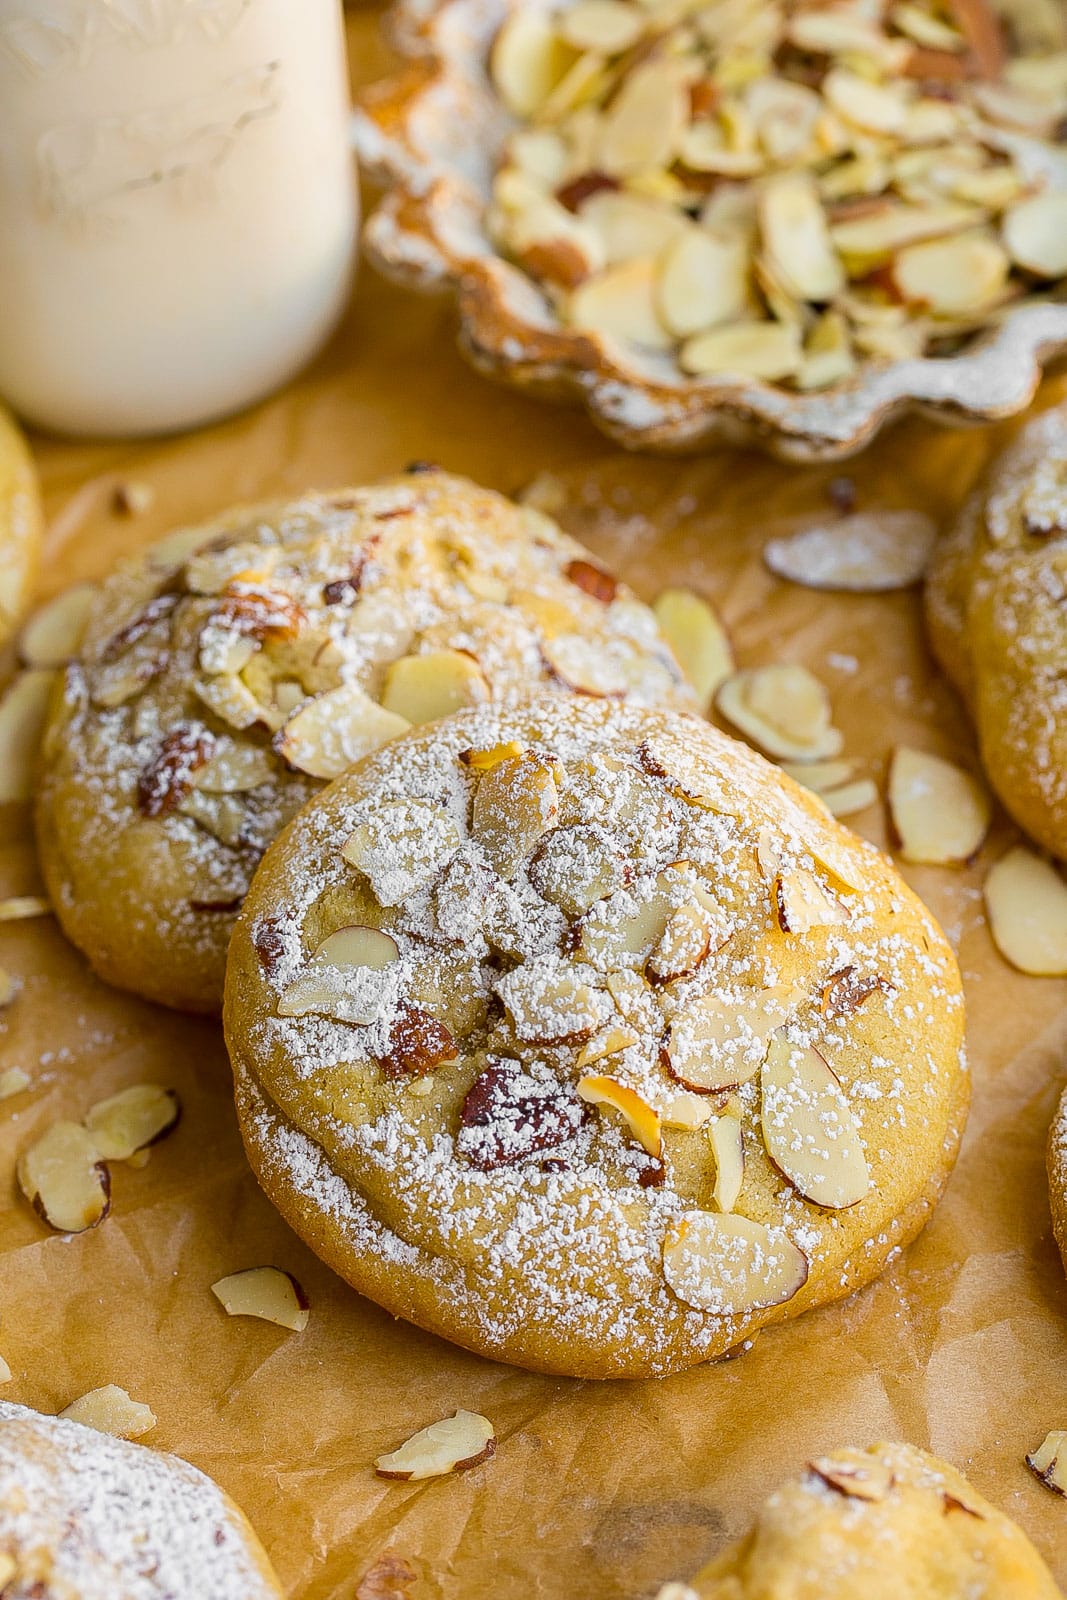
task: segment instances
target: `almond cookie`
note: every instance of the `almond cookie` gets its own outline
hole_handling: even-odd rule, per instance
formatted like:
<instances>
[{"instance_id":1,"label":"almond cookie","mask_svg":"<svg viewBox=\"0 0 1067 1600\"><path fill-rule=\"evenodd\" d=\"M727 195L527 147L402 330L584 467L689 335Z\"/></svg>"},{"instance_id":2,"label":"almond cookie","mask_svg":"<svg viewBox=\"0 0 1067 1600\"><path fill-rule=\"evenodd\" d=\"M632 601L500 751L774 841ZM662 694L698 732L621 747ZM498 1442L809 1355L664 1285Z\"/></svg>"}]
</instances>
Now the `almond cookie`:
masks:
<instances>
[{"instance_id":1,"label":"almond cookie","mask_svg":"<svg viewBox=\"0 0 1067 1600\"><path fill-rule=\"evenodd\" d=\"M835 823L823 805L760 757L692 716L547 695L522 707L472 709L374 752L293 820L263 861L234 934L227 974L225 1021L244 1139L259 1181L292 1225L340 1275L391 1311L485 1355L541 1370L590 1377L666 1374L723 1353L760 1329L865 1284L927 1218L955 1157L967 1098L960 977L944 937L886 859Z\"/></svg>"},{"instance_id":2,"label":"almond cookie","mask_svg":"<svg viewBox=\"0 0 1067 1600\"><path fill-rule=\"evenodd\" d=\"M258 1539L238 1508L209 1477L184 1461L61 1418L44 1416L15 1404L0 1401L0 1592L14 1600L181 1600L281 1600L282 1591Z\"/></svg>"},{"instance_id":3,"label":"almond cookie","mask_svg":"<svg viewBox=\"0 0 1067 1600\"><path fill-rule=\"evenodd\" d=\"M216 1012L221 1003L226 948L237 911L260 855L279 829L320 786L389 738L469 704L511 700L544 684L586 694L688 706L695 701L649 610L541 513L432 469L374 486L306 497L287 506L236 511L207 527L183 532L115 571L92 608L79 661L68 670L45 735L37 834L46 880L64 929L106 980L176 1007Z\"/></svg>"},{"instance_id":4,"label":"almond cookie","mask_svg":"<svg viewBox=\"0 0 1067 1600\"><path fill-rule=\"evenodd\" d=\"M1033 419L994 464L986 480L967 503L956 526L935 555L926 590L927 621L935 653L972 711L985 770L1004 805L1023 829L1054 854L1067 858L1067 634L1063 610L1067 597L1067 407L1059 407Z\"/></svg>"},{"instance_id":5,"label":"almond cookie","mask_svg":"<svg viewBox=\"0 0 1067 1600\"><path fill-rule=\"evenodd\" d=\"M779 1488L765 1502L748 1534L685 1584L667 1585L659 1600L859 1600L1035 1600L1063 1600L1044 1561L1019 1526L983 1498L952 1466L910 1445L882 1443L868 1449L841 1449L809 1463L802 1475Z\"/></svg>"}]
</instances>

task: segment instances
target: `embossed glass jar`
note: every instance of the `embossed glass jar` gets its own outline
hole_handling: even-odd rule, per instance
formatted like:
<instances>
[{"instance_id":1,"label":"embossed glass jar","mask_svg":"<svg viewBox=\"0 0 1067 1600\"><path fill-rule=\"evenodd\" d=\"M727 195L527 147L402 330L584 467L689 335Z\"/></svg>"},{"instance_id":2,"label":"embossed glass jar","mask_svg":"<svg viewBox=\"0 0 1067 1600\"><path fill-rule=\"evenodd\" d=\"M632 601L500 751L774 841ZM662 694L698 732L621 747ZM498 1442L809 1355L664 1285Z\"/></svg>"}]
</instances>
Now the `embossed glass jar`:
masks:
<instances>
[{"instance_id":1,"label":"embossed glass jar","mask_svg":"<svg viewBox=\"0 0 1067 1600\"><path fill-rule=\"evenodd\" d=\"M145 434L189 427L238 409L274 389L306 361L336 322L347 297L358 223L340 0L0 0L0 393L32 423L74 434Z\"/></svg>"}]
</instances>

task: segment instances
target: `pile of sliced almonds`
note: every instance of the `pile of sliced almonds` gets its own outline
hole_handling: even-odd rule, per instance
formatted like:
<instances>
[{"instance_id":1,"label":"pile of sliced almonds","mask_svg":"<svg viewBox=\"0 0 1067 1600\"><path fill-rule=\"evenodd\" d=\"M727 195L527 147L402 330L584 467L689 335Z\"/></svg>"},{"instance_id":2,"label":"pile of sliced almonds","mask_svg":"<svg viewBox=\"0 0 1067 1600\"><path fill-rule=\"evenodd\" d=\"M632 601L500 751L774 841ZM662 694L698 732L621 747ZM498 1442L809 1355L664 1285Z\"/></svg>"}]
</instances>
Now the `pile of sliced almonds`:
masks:
<instances>
[{"instance_id":1,"label":"pile of sliced almonds","mask_svg":"<svg viewBox=\"0 0 1067 1600\"><path fill-rule=\"evenodd\" d=\"M80 1233L97 1225L110 1210L111 1182L108 1163L119 1161L142 1166L151 1146L174 1130L182 1111L176 1092L153 1084L137 1084L92 1106L83 1123L63 1119L49 1126L18 1158L17 1177L21 1190L44 1221L61 1233Z\"/></svg>"},{"instance_id":2,"label":"pile of sliced almonds","mask_svg":"<svg viewBox=\"0 0 1067 1600\"><path fill-rule=\"evenodd\" d=\"M909 0L873 7L862 0L729 0L574 0L555 9L517 5L496 37L489 61L492 84L518 125L504 146L485 221L494 244L539 283L562 322L701 376L726 373L820 391L848 379L859 365L948 352L1022 301L1047 295L1067 274L1067 36L1014 53L991 0Z\"/></svg>"}]
</instances>

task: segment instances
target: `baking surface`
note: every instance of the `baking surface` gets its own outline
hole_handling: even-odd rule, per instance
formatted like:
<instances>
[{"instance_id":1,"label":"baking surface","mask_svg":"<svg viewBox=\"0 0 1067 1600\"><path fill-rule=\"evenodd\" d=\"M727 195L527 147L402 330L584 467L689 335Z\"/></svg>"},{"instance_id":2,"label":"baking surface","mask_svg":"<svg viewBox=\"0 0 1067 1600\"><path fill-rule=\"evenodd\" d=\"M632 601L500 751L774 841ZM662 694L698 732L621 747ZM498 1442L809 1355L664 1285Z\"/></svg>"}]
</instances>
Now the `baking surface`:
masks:
<instances>
[{"instance_id":1,"label":"baking surface","mask_svg":"<svg viewBox=\"0 0 1067 1600\"><path fill-rule=\"evenodd\" d=\"M220 1028L140 1004L97 983L50 919L0 926L0 963L23 979L23 992L0 1018L0 1068L23 1066L33 1086L0 1106L0 1350L15 1374L3 1397L53 1412L90 1388L113 1381L152 1406L160 1422L146 1442L178 1452L214 1475L250 1516L295 1600L526 1600L635 1600L694 1570L742 1527L767 1490L829 1447L899 1437L946 1456L1028 1531L1067 1585L1067 1505L1031 1478L1021 1459L1051 1428L1067 1426L1067 1287L1050 1232L1043 1141L1067 1067L1067 981L1023 978L999 960L983 923L979 883L1013 832L1001 818L973 869L904 868L957 945L967 989L974 1102L962 1158L932 1225L880 1281L849 1301L763 1335L744 1356L669 1380L605 1385L542 1378L480 1360L389 1318L334 1279L277 1219L248 1172L238 1140ZM43 593L104 572L117 554L234 502L369 479L425 457L509 492L549 470L567 490L563 522L648 596L680 581L711 596L728 622L740 664L802 660L826 682L850 753L878 780L897 741L971 760L972 737L954 696L934 674L921 634L916 594L833 598L772 579L759 561L763 540L794 521L827 513L830 471L800 470L737 454L695 462L650 461L614 453L580 416L529 402L474 377L454 351L448 308L385 287L364 270L352 314L327 353L297 384L252 414L191 436L134 446L35 442L50 518ZM129 1084L149 1080L178 1089L185 1117L142 1171L115 1168L112 1213L97 1229L69 1240L49 1232L16 1192L14 1158L35 1132ZM951 434L910 422L849 468L861 507L916 507L949 516L1004 430ZM498 1429L496 1458L468 1474L415 1486L375 1479L373 1457L459 1406L487 1414ZM294 1272L313 1308L303 1335L222 1313L209 1284L235 1269L269 1262ZM26 810L0 812L0 895L38 889ZM349 23L356 78L371 78L386 65L372 15L353 13ZM113 511L114 483L128 478L152 485L154 504L133 518ZM884 844L884 818L874 809L853 824Z\"/></svg>"}]
</instances>

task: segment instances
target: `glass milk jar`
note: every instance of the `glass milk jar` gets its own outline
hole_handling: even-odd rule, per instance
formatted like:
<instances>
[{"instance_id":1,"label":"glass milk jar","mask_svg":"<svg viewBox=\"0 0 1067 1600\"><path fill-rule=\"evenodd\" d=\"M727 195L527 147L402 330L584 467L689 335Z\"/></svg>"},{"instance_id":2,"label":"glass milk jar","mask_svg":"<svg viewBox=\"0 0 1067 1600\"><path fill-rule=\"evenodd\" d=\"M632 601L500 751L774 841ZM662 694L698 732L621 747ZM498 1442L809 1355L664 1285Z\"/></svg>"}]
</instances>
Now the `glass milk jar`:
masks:
<instances>
[{"instance_id":1,"label":"glass milk jar","mask_svg":"<svg viewBox=\"0 0 1067 1600\"><path fill-rule=\"evenodd\" d=\"M66 433L132 435L187 428L243 407L280 384L314 352L341 313L351 275L358 218L354 168L349 141L341 0L0 0L0 394L33 423Z\"/></svg>"}]
</instances>

